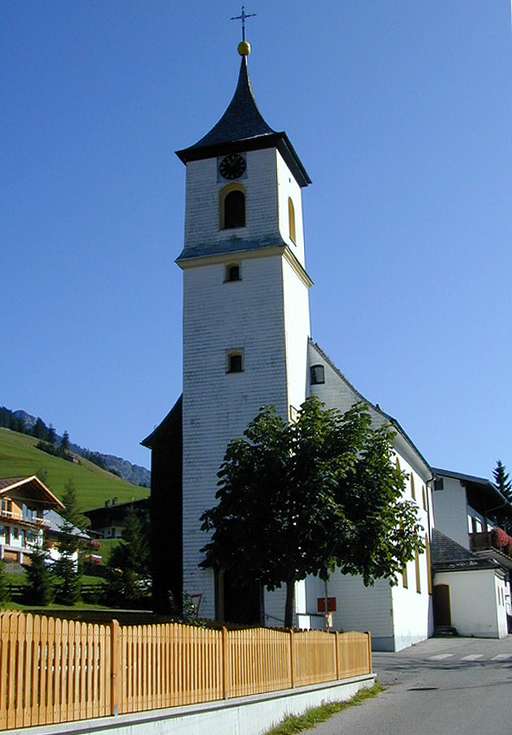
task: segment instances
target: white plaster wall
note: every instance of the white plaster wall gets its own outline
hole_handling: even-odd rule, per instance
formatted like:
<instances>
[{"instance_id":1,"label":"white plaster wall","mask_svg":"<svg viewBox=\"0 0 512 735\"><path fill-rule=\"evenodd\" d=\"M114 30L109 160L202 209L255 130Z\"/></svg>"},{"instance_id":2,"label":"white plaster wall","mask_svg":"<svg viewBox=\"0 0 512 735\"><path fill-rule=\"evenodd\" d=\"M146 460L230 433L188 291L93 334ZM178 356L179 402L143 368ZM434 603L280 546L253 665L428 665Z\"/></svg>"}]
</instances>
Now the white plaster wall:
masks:
<instances>
[{"instance_id":1,"label":"white plaster wall","mask_svg":"<svg viewBox=\"0 0 512 735\"><path fill-rule=\"evenodd\" d=\"M465 548L469 550L469 541L467 523L468 508L465 488L461 485L460 481L454 478L443 477L444 485L443 490L437 490L432 493L436 523L436 528L441 532L458 543Z\"/></svg>"},{"instance_id":2,"label":"white plaster wall","mask_svg":"<svg viewBox=\"0 0 512 735\"><path fill-rule=\"evenodd\" d=\"M393 622L395 645L395 650L400 650L415 643L426 639L433 634L433 626L431 596L427 592L427 569L426 554L420 554L420 565L421 593L416 592L415 569L415 562L408 562L408 588L403 587L401 574L398 579L398 585L391 587L393 614Z\"/></svg>"},{"instance_id":3,"label":"white plaster wall","mask_svg":"<svg viewBox=\"0 0 512 735\"><path fill-rule=\"evenodd\" d=\"M197 161L192 161L187 164L185 222L185 247L201 245L210 242L214 244L236 236L247 240L279 234L276 149L270 148L246 153L247 170L243 177L235 181L244 187L246 196L246 227L227 230L219 230L219 192L231 182L218 176L218 163L216 157Z\"/></svg>"},{"instance_id":4,"label":"white plaster wall","mask_svg":"<svg viewBox=\"0 0 512 735\"><path fill-rule=\"evenodd\" d=\"M361 576L344 575L339 572L334 572L328 581L328 597L336 597L336 612L332 613L333 626L335 630L371 632L375 650L393 650L393 635L392 604L390 586L386 580L379 580L373 586L365 587ZM316 577L308 577L306 582L307 596L307 611L317 613L317 598L324 597L324 581Z\"/></svg>"},{"instance_id":5,"label":"white plaster wall","mask_svg":"<svg viewBox=\"0 0 512 735\"><path fill-rule=\"evenodd\" d=\"M506 626L505 607L498 604L496 573L493 569L483 569L470 571L440 572L435 575L435 584L449 584L450 592L451 622L461 636L493 637L494 638L503 637Z\"/></svg>"},{"instance_id":6,"label":"white plaster wall","mask_svg":"<svg viewBox=\"0 0 512 735\"><path fill-rule=\"evenodd\" d=\"M265 589L264 594L264 610L265 626L272 627L284 627L286 592L286 586L283 584L282 586L272 591Z\"/></svg>"},{"instance_id":7,"label":"white plaster wall","mask_svg":"<svg viewBox=\"0 0 512 735\"><path fill-rule=\"evenodd\" d=\"M429 574L426 550L419 554L420 588L420 593L417 592L415 561L407 562L408 587L404 588L401 574L398 578L398 584L392 587L393 623L395 643L395 650L399 650L412 644L425 639L433 633L432 601L429 592ZM423 503L423 488L426 493L428 487L425 480L425 471L420 472L408 461L411 457L410 452L406 452L401 443L402 454L397 449L397 454L401 468L408 476L405 491L405 498L416 503L418 520L423 529L422 538L425 542L425 535L430 542L431 535L431 523L429 527L429 513ZM414 478L415 500L412 493L412 478Z\"/></svg>"},{"instance_id":8,"label":"white plaster wall","mask_svg":"<svg viewBox=\"0 0 512 735\"><path fill-rule=\"evenodd\" d=\"M303 210L302 203L302 191L290 170L279 152L276 150L277 164L278 206L279 227L282 238L288 245L301 264L305 266L304 239ZM291 198L293 203L295 212L296 234L296 242L291 241L289 230L288 198Z\"/></svg>"},{"instance_id":9,"label":"white plaster wall","mask_svg":"<svg viewBox=\"0 0 512 735\"><path fill-rule=\"evenodd\" d=\"M505 580L501 576L495 575L495 594L497 602L497 619L498 637L502 638L508 635L506 604L506 599L507 585Z\"/></svg>"}]
</instances>

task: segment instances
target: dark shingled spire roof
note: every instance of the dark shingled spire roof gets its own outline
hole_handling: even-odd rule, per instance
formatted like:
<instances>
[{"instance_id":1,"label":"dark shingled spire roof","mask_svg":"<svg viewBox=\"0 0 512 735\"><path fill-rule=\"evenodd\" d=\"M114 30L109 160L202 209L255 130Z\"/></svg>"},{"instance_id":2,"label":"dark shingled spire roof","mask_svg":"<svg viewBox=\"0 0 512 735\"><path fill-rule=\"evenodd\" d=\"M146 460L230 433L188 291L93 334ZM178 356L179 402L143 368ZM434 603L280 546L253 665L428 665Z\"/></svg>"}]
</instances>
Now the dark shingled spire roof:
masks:
<instances>
[{"instance_id":1,"label":"dark shingled spire roof","mask_svg":"<svg viewBox=\"0 0 512 735\"><path fill-rule=\"evenodd\" d=\"M184 162L203 159L235 151L244 151L275 147L279 150L301 186L307 186L311 181L304 167L285 132L276 132L266 123L257 106L248 72L247 57L243 55L241 63L237 86L232 99L224 114L212 129L195 144L187 148L177 151L178 158Z\"/></svg>"}]
</instances>

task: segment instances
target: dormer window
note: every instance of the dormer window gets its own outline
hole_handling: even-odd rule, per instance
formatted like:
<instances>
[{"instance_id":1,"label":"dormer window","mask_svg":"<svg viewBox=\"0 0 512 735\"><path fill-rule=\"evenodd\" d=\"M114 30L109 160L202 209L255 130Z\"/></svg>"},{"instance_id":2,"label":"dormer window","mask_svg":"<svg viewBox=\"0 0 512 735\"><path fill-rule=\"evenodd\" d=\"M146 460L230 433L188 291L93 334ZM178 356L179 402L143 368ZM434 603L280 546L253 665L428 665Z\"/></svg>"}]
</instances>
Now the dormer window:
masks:
<instances>
[{"instance_id":1,"label":"dormer window","mask_svg":"<svg viewBox=\"0 0 512 735\"><path fill-rule=\"evenodd\" d=\"M227 360L226 373L239 373L244 371L243 356L242 351L232 351L227 354Z\"/></svg>"},{"instance_id":2,"label":"dormer window","mask_svg":"<svg viewBox=\"0 0 512 735\"><path fill-rule=\"evenodd\" d=\"M320 365L315 365L311 366L310 371L310 379L311 385L325 384L325 373L324 366L319 364Z\"/></svg>"},{"instance_id":3,"label":"dormer window","mask_svg":"<svg viewBox=\"0 0 512 735\"><path fill-rule=\"evenodd\" d=\"M293 202L291 198L288 198L288 206L289 228L289 236L291 241L296 245L296 229L295 214L295 210Z\"/></svg>"},{"instance_id":4,"label":"dormer window","mask_svg":"<svg viewBox=\"0 0 512 735\"><path fill-rule=\"evenodd\" d=\"M232 229L246 227L246 197L242 185L238 184L231 184L220 191L220 225L221 229Z\"/></svg>"},{"instance_id":5,"label":"dormer window","mask_svg":"<svg viewBox=\"0 0 512 735\"><path fill-rule=\"evenodd\" d=\"M225 282L235 282L241 280L240 268L240 264L228 264L225 269Z\"/></svg>"}]
</instances>

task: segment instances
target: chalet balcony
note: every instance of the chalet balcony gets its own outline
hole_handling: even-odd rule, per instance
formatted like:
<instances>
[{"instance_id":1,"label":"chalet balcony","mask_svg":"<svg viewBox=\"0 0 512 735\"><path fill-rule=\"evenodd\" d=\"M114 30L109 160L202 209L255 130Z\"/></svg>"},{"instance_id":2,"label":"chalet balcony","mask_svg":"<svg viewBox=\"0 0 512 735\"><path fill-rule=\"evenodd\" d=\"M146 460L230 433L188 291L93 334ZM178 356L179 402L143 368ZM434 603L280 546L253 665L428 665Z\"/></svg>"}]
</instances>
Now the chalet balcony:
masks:
<instances>
[{"instance_id":1,"label":"chalet balcony","mask_svg":"<svg viewBox=\"0 0 512 735\"><path fill-rule=\"evenodd\" d=\"M31 519L24 517L21 513L4 509L0 509L0 521L10 521L16 524L25 525L29 527L35 527L44 528L49 525L48 521L41 517L35 516Z\"/></svg>"},{"instance_id":2,"label":"chalet balcony","mask_svg":"<svg viewBox=\"0 0 512 735\"><path fill-rule=\"evenodd\" d=\"M512 538L505 532L501 529L494 529L490 531L484 532L469 533L470 545L471 552L498 552L506 556L512 561Z\"/></svg>"}]
</instances>

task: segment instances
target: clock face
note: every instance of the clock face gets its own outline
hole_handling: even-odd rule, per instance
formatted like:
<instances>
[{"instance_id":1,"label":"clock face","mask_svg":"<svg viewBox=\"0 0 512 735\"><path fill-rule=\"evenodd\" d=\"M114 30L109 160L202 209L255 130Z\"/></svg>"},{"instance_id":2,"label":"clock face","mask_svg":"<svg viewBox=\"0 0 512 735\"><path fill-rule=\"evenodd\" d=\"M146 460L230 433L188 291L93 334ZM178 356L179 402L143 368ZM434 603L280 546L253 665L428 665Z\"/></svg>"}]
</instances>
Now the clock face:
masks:
<instances>
[{"instance_id":1,"label":"clock face","mask_svg":"<svg viewBox=\"0 0 512 735\"><path fill-rule=\"evenodd\" d=\"M246 167L246 161L239 153L231 153L222 158L219 165L219 172L223 178L231 180L239 178L245 173Z\"/></svg>"}]
</instances>

